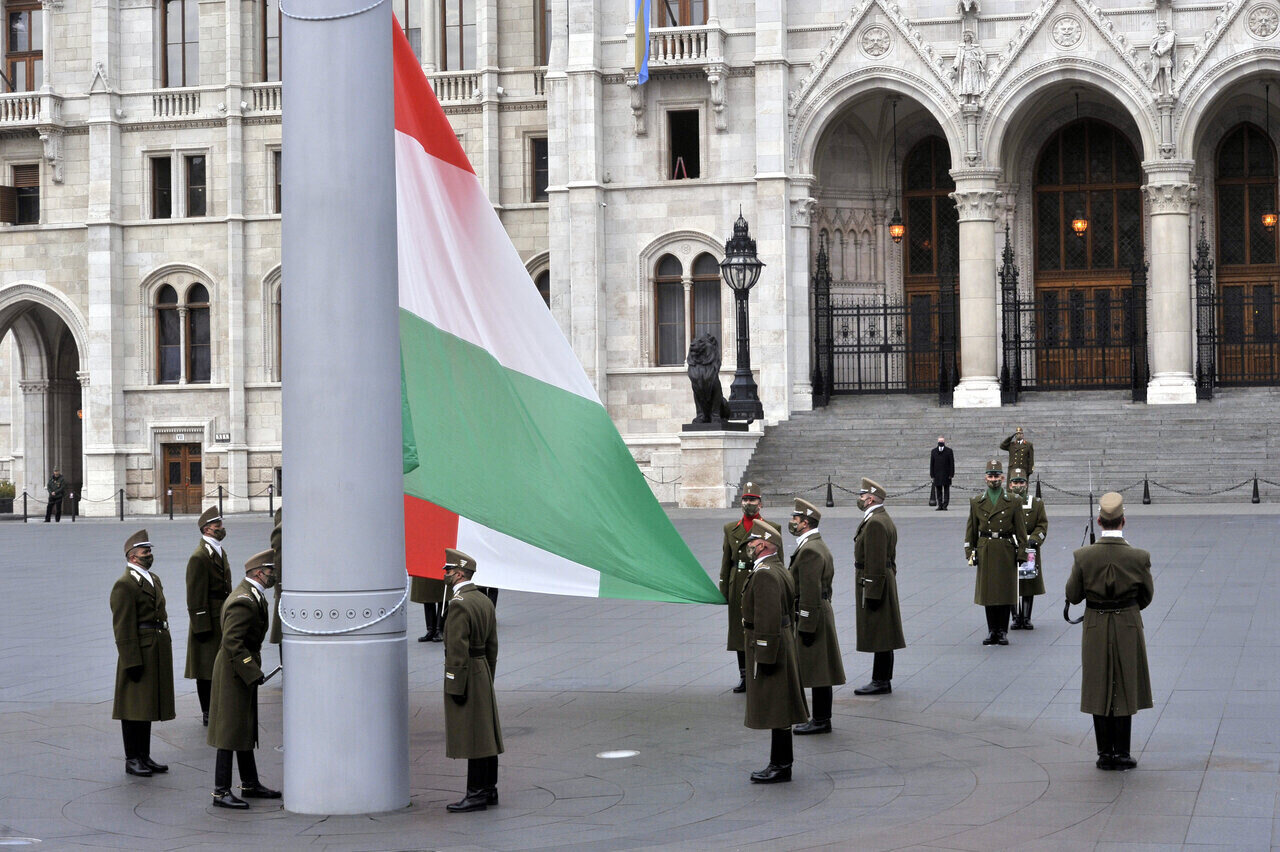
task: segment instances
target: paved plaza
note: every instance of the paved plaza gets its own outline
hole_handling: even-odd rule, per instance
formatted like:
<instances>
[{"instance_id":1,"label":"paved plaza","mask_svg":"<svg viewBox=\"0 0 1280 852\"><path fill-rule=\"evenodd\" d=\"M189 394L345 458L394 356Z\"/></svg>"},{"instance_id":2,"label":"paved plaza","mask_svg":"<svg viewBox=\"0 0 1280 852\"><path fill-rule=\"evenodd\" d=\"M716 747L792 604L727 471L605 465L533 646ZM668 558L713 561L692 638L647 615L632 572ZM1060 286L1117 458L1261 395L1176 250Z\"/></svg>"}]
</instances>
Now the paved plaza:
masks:
<instances>
[{"instance_id":1,"label":"paved plaza","mask_svg":"<svg viewBox=\"0 0 1280 852\"><path fill-rule=\"evenodd\" d=\"M401 812L357 817L303 817L257 801L246 814L211 807L213 750L206 746L193 682L180 679L187 630L182 573L197 535L192 518L0 524L0 847L37 837L40 849L193 849L422 850L435 849L1148 849L1191 848L1270 849L1280 846L1280 584L1273 582L1280 506L1130 507L1128 538L1152 552L1157 594L1144 614L1156 708L1137 715L1132 739L1139 769L1124 774L1096 770L1090 719L1079 712L1079 631L1062 620L1062 591L1072 550L1080 544L1088 512L1051 503L1046 560L1049 594L1037 600L1034 632L1011 633L1009 647L984 647L985 621L972 602L973 572L961 558L965 502L958 495L948 513L890 505L899 527L898 575L908 648L898 653L893 695L858 699L851 690L869 678L870 656L855 653L851 582L855 509L830 509L822 530L837 559L835 604L850 684L836 689L832 735L797 739L794 783L752 786L746 776L767 763L768 733L745 730L734 655L725 651L723 608L502 593L498 609L501 648L496 681L507 750L500 760L501 806L473 815L444 812L464 787L465 763L443 758L441 645L411 641L423 632L421 606L411 605L408 651L412 805ZM149 780L125 776L118 723L110 719L115 656L107 599L125 535L144 525L150 530L170 604L180 717L154 727L153 756L172 770ZM264 782L277 787L282 779L281 684L263 687L260 768ZM673 511L676 524L711 573L718 569L721 524L733 513ZM227 545L236 562L267 546L269 523L262 515L229 517ZM635 750L633 758L603 759L607 750ZM765 516L784 521L784 509L765 507Z\"/></svg>"}]
</instances>

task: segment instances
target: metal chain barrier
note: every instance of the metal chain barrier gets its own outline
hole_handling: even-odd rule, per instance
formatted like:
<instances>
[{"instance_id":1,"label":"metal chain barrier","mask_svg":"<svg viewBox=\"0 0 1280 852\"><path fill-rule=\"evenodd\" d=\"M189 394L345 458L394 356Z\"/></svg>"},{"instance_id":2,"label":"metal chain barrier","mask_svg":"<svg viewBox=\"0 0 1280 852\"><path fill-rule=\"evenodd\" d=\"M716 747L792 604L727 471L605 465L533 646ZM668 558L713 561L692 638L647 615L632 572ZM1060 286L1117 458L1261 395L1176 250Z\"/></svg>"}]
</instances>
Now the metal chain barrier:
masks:
<instances>
[{"instance_id":1,"label":"metal chain barrier","mask_svg":"<svg viewBox=\"0 0 1280 852\"><path fill-rule=\"evenodd\" d=\"M666 480L656 479L641 471L643 476L648 480L656 484L663 485L677 483L681 481L682 477L678 476L670 480Z\"/></svg>"},{"instance_id":2,"label":"metal chain barrier","mask_svg":"<svg viewBox=\"0 0 1280 852\"><path fill-rule=\"evenodd\" d=\"M279 619L284 626L297 633L308 635L339 635L359 631L377 624L393 615L403 607L408 597L411 584L411 578L407 578L405 588L399 601L389 610L383 614L363 624L355 626L333 630L317 630L300 627L287 620L284 613L284 599L289 594L287 590L282 592Z\"/></svg>"},{"instance_id":3,"label":"metal chain barrier","mask_svg":"<svg viewBox=\"0 0 1280 852\"><path fill-rule=\"evenodd\" d=\"M1197 497L1211 497L1244 487L1250 485L1253 481L1252 477L1235 485L1207 492L1193 492L1162 484L1153 480L1150 484L1166 490L1186 496Z\"/></svg>"},{"instance_id":4,"label":"metal chain barrier","mask_svg":"<svg viewBox=\"0 0 1280 852\"><path fill-rule=\"evenodd\" d=\"M1086 499L1091 495L1087 492L1077 492L1057 487L1048 482L1043 480L1039 480L1040 484L1049 489L1056 492L1079 498Z\"/></svg>"}]
</instances>

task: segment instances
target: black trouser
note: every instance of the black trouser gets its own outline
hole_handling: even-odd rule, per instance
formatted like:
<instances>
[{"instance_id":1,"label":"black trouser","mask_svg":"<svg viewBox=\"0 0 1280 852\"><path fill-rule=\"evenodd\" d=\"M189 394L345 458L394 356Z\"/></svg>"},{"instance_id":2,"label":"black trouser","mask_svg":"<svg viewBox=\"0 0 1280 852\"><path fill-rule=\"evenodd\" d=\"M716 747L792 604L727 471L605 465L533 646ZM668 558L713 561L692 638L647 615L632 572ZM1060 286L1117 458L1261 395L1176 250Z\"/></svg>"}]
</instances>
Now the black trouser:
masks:
<instances>
[{"instance_id":1,"label":"black trouser","mask_svg":"<svg viewBox=\"0 0 1280 852\"><path fill-rule=\"evenodd\" d=\"M1098 755L1130 755L1131 741L1131 728L1132 716L1117 716L1093 715Z\"/></svg>"},{"instance_id":2,"label":"black trouser","mask_svg":"<svg viewBox=\"0 0 1280 852\"><path fill-rule=\"evenodd\" d=\"M831 686L812 687L812 717L814 721L820 722L829 721L832 714L833 690Z\"/></svg>"},{"instance_id":3,"label":"black trouser","mask_svg":"<svg viewBox=\"0 0 1280 852\"><path fill-rule=\"evenodd\" d=\"M1012 609L1012 605L985 606L986 619L989 631L995 633L1001 633L1008 632L1010 614Z\"/></svg>"},{"instance_id":4,"label":"black trouser","mask_svg":"<svg viewBox=\"0 0 1280 852\"><path fill-rule=\"evenodd\" d=\"M498 775L498 755L489 757L468 759L467 786L468 792L495 789Z\"/></svg>"},{"instance_id":5,"label":"black trouser","mask_svg":"<svg viewBox=\"0 0 1280 852\"><path fill-rule=\"evenodd\" d=\"M202 713L208 713L209 709L211 688L211 680L198 678L196 681L196 688Z\"/></svg>"},{"instance_id":6,"label":"black trouser","mask_svg":"<svg viewBox=\"0 0 1280 852\"><path fill-rule=\"evenodd\" d=\"M778 766L790 766L793 762L793 740L792 733L790 728L771 729L770 764Z\"/></svg>"},{"instance_id":7,"label":"black trouser","mask_svg":"<svg viewBox=\"0 0 1280 852\"><path fill-rule=\"evenodd\" d=\"M233 751L226 749L217 749L215 768L215 791L229 791L231 787L232 759ZM234 752L238 763L241 785L252 787L259 783L254 754L252 750L238 751Z\"/></svg>"},{"instance_id":8,"label":"black trouser","mask_svg":"<svg viewBox=\"0 0 1280 852\"><path fill-rule=\"evenodd\" d=\"M942 480L934 480L933 485L934 494L938 506L945 508L949 503L949 495L950 487L949 482Z\"/></svg>"},{"instance_id":9,"label":"black trouser","mask_svg":"<svg viewBox=\"0 0 1280 852\"><path fill-rule=\"evenodd\" d=\"M1021 607L1019 613L1024 620L1029 621L1033 607L1034 596L1030 595L1025 595L1021 597Z\"/></svg>"},{"instance_id":10,"label":"black trouser","mask_svg":"<svg viewBox=\"0 0 1280 852\"><path fill-rule=\"evenodd\" d=\"M149 748L151 721L121 720L122 736L126 759L143 759L149 757L150 753Z\"/></svg>"},{"instance_id":11,"label":"black trouser","mask_svg":"<svg viewBox=\"0 0 1280 852\"><path fill-rule=\"evenodd\" d=\"M498 588L490 587L481 587L481 590L488 596L496 608L499 590Z\"/></svg>"},{"instance_id":12,"label":"black trouser","mask_svg":"<svg viewBox=\"0 0 1280 852\"><path fill-rule=\"evenodd\" d=\"M894 664L894 654L891 649L890 651L874 652L873 657L872 680L878 682L888 682L892 680Z\"/></svg>"},{"instance_id":13,"label":"black trouser","mask_svg":"<svg viewBox=\"0 0 1280 852\"><path fill-rule=\"evenodd\" d=\"M46 508L46 515L44 520L47 522L50 520L51 514L55 516L57 522L60 522L62 511L62 498L50 498Z\"/></svg>"},{"instance_id":14,"label":"black trouser","mask_svg":"<svg viewBox=\"0 0 1280 852\"><path fill-rule=\"evenodd\" d=\"M745 677L745 651L737 651L736 653L739 671L741 676Z\"/></svg>"},{"instance_id":15,"label":"black trouser","mask_svg":"<svg viewBox=\"0 0 1280 852\"><path fill-rule=\"evenodd\" d=\"M435 602L423 603L424 608L425 622L427 635L436 634L440 632L442 626L440 622L440 604Z\"/></svg>"}]
</instances>

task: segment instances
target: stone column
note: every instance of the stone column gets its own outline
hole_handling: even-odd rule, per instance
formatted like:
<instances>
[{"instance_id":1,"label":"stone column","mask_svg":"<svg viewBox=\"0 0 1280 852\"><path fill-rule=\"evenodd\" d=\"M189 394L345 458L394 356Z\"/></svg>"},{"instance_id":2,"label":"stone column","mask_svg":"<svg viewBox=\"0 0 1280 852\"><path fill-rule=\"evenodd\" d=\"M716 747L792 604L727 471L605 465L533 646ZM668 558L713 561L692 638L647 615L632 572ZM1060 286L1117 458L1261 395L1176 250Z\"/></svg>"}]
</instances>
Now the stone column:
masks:
<instances>
[{"instance_id":1,"label":"stone column","mask_svg":"<svg viewBox=\"0 0 1280 852\"><path fill-rule=\"evenodd\" d=\"M421 7L422 15L421 19L422 23L421 50L420 62L427 73L435 72L438 68L439 15L439 3L435 0L408 0L412 3L418 3Z\"/></svg>"},{"instance_id":2,"label":"stone column","mask_svg":"<svg viewBox=\"0 0 1280 852\"><path fill-rule=\"evenodd\" d=\"M788 328L788 362L791 397L790 412L812 410L812 377L811 344L812 337L809 304L809 283L811 271L810 247L812 241L811 222L818 203L810 194L813 177L805 175L792 182L792 200L793 210L790 224L786 297Z\"/></svg>"},{"instance_id":3,"label":"stone column","mask_svg":"<svg viewBox=\"0 0 1280 852\"><path fill-rule=\"evenodd\" d=\"M1000 405L997 359L999 345L996 300L997 257L994 225L999 194L996 188L1000 170L956 170L951 173L957 189L950 197L956 202L959 222L959 256L960 384L954 389L953 408L996 407Z\"/></svg>"},{"instance_id":4,"label":"stone column","mask_svg":"<svg viewBox=\"0 0 1280 852\"><path fill-rule=\"evenodd\" d=\"M54 65L56 36L61 34L56 28L53 20L55 12L62 12L63 0L42 0L41 4L42 28L42 61L43 77L40 92L50 94L55 91L52 82L51 75Z\"/></svg>"},{"instance_id":5,"label":"stone column","mask_svg":"<svg viewBox=\"0 0 1280 852\"><path fill-rule=\"evenodd\" d=\"M500 166L501 132L500 128L498 56L499 38L498 11L496 0L475 0L477 43L476 50L479 91L481 95L482 155L480 176L491 204L496 208L500 206L501 180Z\"/></svg>"},{"instance_id":6,"label":"stone column","mask_svg":"<svg viewBox=\"0 0 1280 852\"><path fill-rule=\"evenodd\" d=\"M1191 181L1192 161L1161 160L1144 163L1147 181L1143 188L1151 224L1148 333L1151 377L1147 395L1147 404L1194 404L1196 400L1192 355L1191 206L1196 187Z\"/></svg>"},{"instance_id":7,"label":"stone column","mask_svg":"<svg viewBox=\"0 0 1280 852\"><path fill-rule=\"evenodd\" d=\"M223 359L223 366L214 361L216 372L227 381L227 429L231 437L224 458L226 488L231 493L224 506L226 512L249 511L251 489L248 469L246 377L247 373L245 344L247 339L246 304L247 271L246 267L245 204L246 190L245 149L241 92L244 79L241 57L243 43L247 36L243 31L237 5L230 3L226 16L227 120L225 129L226 153L226 278L219 292L226 330L221 351L215 348L214 355ZM265 291L259 297L259 310L266 310L268 302ZM266 490L264 484L252 487L254 492ZM215 305L211 310L211 322L216 309Z\"/></svg>"},{"instance_id":8,"label":"stone column","mask_svg":"<svg viewBox=\"0 0 1280 852\"><path fill-rule=\"evenodd\" d=\"M23 426L24 482L17 486L17 497L24 490L34 499L45 500L47 496L44 487L52 471L50 459L49 444L50 382L46 380L23 380L18 383L23 399L24 419Z\"/></svg>"}]
</instances>

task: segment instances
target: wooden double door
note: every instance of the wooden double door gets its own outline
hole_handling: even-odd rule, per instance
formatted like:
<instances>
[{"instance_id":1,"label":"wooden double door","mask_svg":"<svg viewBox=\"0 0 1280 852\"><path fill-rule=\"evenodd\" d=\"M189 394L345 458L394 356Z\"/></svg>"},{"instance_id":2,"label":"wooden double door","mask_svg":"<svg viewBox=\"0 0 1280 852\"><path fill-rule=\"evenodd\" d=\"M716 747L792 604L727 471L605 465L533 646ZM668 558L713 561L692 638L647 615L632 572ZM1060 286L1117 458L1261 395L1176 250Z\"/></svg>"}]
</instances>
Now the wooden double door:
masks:
<instances>
[{"instance_id":1,"label":"wooden double door","mask_svg":"<svg viewBox=\"0 0 1280 852\"><path fill-rule=\"evenodd\" d=\"M204 489L203 477L202 448L200 443L171 443L162 445L163 469L161 493L162 510L169 510L168 500L172 491L172 509L175 514L198 514L203 511Z\"/></svg>"},{"instance_id":2,"label":"wooden double door","mask_svg":"<svg viewBox=\"0 0 1280 852\"><path fill-rule=\"evenodd\" d=\"M1129 277L1097 275L1066 280L1036 280L1033 322L1022 324L1032 335L1036 349L1034 385L1041 388L1127 388L1134 379L1134 345L1145 347L1145 303Z\"/></svg>"},{"instance_id":3,"label":"wooden double door","mask_svg":"<svg viewBox=\"0 0 1280 852\"><path fill-rule=\"evenodd\" d=\"M1280 381L1280 302L1280 267L1253 267L1246 270L1224 270L1218 283L1217 312L1217 364L1219 384L1252 385L1273 385Z\"/></svg>"}]
</instances>

